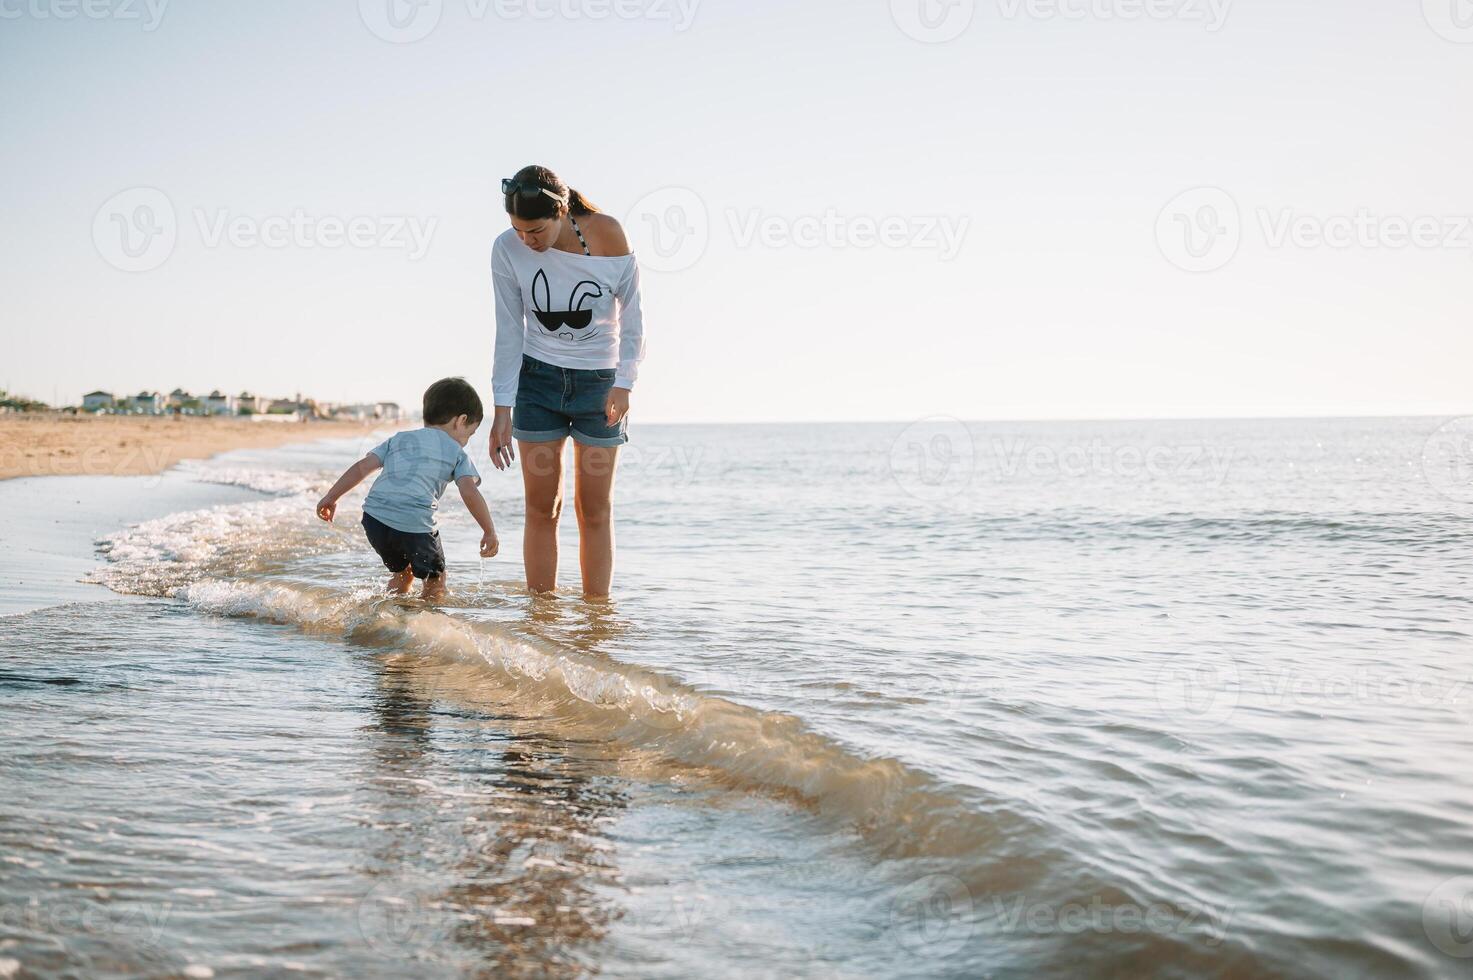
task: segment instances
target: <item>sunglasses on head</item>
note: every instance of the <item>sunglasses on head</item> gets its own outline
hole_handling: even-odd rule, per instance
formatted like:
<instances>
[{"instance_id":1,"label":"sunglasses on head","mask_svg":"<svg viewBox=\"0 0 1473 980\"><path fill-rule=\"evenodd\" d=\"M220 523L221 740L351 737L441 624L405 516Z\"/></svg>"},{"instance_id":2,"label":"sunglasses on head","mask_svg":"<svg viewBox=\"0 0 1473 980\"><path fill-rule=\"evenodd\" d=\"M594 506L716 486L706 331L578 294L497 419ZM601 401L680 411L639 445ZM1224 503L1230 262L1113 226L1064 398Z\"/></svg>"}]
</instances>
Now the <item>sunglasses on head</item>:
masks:
<instances>
[{"instance_id":1,"label":"sunglasses on head","mask_svg":"<svg viewBox=\"0 0 1473 980\"><path fill-rule=\"evenodd\" d=\"M515 193L526 198L534 198L540 195L546 195L560 204L566 204L566 198L552 190L536 184L526 184L518 182L515 178L503 178L501 182L501 190L504 195Z\"/></svg>"}]
</instances>

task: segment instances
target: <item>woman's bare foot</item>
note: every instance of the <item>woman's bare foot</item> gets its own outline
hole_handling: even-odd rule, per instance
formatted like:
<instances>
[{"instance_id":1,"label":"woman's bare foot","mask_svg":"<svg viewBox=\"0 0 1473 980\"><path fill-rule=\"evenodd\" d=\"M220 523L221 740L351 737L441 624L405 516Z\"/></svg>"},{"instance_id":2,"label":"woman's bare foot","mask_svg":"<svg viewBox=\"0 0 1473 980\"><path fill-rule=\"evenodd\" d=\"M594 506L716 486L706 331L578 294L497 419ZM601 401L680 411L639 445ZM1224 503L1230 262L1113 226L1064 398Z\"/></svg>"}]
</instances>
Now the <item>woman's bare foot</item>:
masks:
<instances>
[{"instance_id":1,"label":"woman's bare foot","mask_svg":"<svg viewBox=\"0 0 1473 980\"><path fill-rule=\"evenodd\" d=\"M393 575L386 586L389 593L403 595L408 593L412 585L413 579L413 573L412 568L407 568L402 571Z\"/></svg>"}]
</instances>

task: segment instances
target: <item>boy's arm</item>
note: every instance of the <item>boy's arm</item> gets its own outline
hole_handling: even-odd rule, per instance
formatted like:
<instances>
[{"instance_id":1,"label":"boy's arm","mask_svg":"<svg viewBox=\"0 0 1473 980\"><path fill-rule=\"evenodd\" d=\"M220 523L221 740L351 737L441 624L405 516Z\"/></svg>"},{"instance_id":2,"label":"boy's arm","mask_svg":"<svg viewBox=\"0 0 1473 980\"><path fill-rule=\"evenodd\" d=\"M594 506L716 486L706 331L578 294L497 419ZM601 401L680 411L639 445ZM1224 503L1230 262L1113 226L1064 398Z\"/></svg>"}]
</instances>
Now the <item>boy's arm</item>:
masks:
<instances>
[{"instance_id":1,"label":"boy's arm","mask_svg":"<svg viewBox=\"0 0 1473 980\"><path fill-rule=\"evenodd\" d=\"M483 531L480 549L481 557L494 557L499 550L499 543L488 506L477 486L477 478L470 476L463 476L456 481L457 488L467 509Z\"/></svg>"},{"instance_id":2,"label":"boy's arm","mask_svg":"<svg viewBox=\"0 0 1473 980\"><path fill-rule=\"evenodd\" d=\"M383 465L381 460L375 455L370 453L348 468L317 504L316 509L317 516L324 521L331 522L335 516L337 501Z\"/></svg>"}]
</instances>

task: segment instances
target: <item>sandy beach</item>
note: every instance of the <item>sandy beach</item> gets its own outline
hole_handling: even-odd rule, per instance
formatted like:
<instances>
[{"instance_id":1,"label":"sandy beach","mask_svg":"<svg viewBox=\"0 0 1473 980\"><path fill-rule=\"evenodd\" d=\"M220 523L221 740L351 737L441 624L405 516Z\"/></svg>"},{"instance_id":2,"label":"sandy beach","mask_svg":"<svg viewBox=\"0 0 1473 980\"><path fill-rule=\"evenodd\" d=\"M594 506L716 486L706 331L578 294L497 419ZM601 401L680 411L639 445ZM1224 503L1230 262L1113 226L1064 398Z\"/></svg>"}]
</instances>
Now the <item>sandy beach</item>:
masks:
<instances>
[{"instance_id":1,"label":"sandy beach","mask_svg":"<svg viewBox=\"0 0 1473 980\"><path fill-rule=\"evenodd\" d=\"M255 421L249 418L221 418L186 416L101 416L42 413L0 415L0 480L34 476L103 475L114 476L156 474L186 459L202 459L228 450L270 448L294 442L346 437L395 425L380 421L356 422L337 421L281 422Z\"/></svg>"}]
</instances>

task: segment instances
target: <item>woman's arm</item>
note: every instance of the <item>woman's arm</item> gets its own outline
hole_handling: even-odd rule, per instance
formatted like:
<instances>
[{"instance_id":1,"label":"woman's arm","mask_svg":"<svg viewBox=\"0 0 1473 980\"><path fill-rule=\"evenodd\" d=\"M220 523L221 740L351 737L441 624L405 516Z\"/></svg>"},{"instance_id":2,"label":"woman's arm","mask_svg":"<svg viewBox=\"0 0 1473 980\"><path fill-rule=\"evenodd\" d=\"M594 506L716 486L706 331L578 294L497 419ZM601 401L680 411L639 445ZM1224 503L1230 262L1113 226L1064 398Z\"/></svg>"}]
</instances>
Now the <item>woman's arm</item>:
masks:
<instances>
[{"instance_id":1,"label":"woman's arm","mask_svg":"<svg viewBox=\"0 0 1473 980\"><path fill-rule=\"evenodd\" d=\"M493 290L495 297L495 335L493 377L493 401L495 406L509 408L515 404L523 350L525 341L526 317L521 287L506 252L499 240L493 248L492 263Z\"/></svg>"},{"instance_id":2,"label":"woman's arm","mask_svg":"<svg viewBox=\"0 0 1473 980\"><path fill-rule=\"evenodd\" d=\"M606 399L605 410L607 422L612 427L629 412L629 394L637 377L638 367L644 356L645 350L642 309L640 291L640 276L637 260L631 258L629 272L616 290L616 296L619 302L620 341L619 358L614 383Z\"/></svg>"},{"instance_id":3,"label":"woman's arm","mask_svg":"<svg viewBox=\"0 0 1473 980\"><path fill-rule=\"evenodd\" d=\"M493 415L489 438L489 456L493 465L500 469L506 469L514 459L511 416L516 397L525 340L526 318L522 292L509 258L499 240L493 248L492 269L496 324L493 373Z\"/></svg>"},{"instance_id":4,"label":"woman's arm","mask_svg":"<svg viewBox=\"0 0 1473 980\"><path fill-rule=\"evenodd\" d=\"M639 365L645 355L644 329L640 285L640 272L637 260L631 254L630 269L615 291L619 306L620 342L619 357L614 387L631 390L636 379Z\"/></svg>"}]
</instances>

